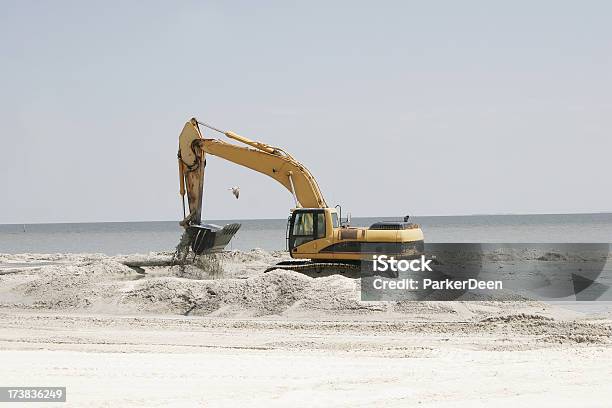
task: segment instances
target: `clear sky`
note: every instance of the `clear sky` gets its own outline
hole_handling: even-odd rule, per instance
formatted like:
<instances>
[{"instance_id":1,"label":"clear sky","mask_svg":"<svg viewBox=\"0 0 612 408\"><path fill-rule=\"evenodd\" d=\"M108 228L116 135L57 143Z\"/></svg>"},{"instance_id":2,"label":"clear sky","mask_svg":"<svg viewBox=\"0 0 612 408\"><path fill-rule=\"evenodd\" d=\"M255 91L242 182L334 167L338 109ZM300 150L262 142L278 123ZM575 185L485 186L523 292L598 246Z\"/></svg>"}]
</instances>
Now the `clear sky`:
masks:
<instances>
[{"instance_id":1,"label":"clear sky","mask_svg":"<svg viewBox=\"0 0 612 408\"><path fill-rule=\"evenodd\" d=\"M607 1L463 1L334 2L76 1L0 1L0 188L0 223L172 220L181 218L176 157L178 133L191 115L257 140L282 147L307 166L317 178L329 204L340 203L355 216L438 215L493 213L550 213L612 211L612 133L612 3ZM294 201L286 190L264 176L211 157L208 163L204 214L208 218L285 218ZM228 187L241 186L241 198L235 201Z\"/></svg>"}]
</instances>

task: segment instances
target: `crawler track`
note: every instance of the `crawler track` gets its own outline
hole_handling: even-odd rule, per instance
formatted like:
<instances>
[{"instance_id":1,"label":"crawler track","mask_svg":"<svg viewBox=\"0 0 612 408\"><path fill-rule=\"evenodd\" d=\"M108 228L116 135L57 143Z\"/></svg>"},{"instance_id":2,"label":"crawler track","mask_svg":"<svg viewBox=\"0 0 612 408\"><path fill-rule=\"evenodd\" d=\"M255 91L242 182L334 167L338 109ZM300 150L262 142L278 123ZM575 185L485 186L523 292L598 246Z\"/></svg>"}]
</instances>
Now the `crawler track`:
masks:
<instances>
[{"instance_id":1,"label":"crawler track","mask_svg":"<svg viewBox=\"0 0 612 408\"><path fill-rule=\"evenodd\" d=\"M338 274L351 273L358 274L361 269L360 263L330 262L321 262L305 261L299 260L301 261L282 261L266 269L264 273L279 269L299 272L308 274L313 273L313 274L328 273L340 273Z\"/></svg>"}]
</instances>

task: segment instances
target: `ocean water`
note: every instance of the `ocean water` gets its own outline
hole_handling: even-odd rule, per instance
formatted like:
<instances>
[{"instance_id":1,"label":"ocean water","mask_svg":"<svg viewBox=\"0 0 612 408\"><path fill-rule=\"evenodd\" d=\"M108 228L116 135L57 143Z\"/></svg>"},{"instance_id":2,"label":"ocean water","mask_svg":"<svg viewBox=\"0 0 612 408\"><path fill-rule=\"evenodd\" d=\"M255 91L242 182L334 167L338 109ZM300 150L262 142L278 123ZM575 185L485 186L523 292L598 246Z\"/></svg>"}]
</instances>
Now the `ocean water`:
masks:
<instances>
[{"instance_id":1,"label":"ocean water","mask_svg":"<svg viewBox=\"0 0 612 408\"><path fill-rule=\"evenodd\" d=\"M110 255L134 253L146 253L152 251L173 250L182 232L177 221L161 222L119 222L97 223L31 224L0 224L0 253L102 253ZM495 215L412 217L411 221L421 224L426 242L455 243L469 242L478 243L547 243L612 242L612 213L552 215ZM209 220L208 222L221 225L232 222L238 222L243 225L227 248L246 250L257 248L269 250L283 250L286 246L286 219L268 219L264 220ZM376 221L401 219L390 217L374 218L352 218L352 226L368 226Z\"/></svg>"}]
</instances>

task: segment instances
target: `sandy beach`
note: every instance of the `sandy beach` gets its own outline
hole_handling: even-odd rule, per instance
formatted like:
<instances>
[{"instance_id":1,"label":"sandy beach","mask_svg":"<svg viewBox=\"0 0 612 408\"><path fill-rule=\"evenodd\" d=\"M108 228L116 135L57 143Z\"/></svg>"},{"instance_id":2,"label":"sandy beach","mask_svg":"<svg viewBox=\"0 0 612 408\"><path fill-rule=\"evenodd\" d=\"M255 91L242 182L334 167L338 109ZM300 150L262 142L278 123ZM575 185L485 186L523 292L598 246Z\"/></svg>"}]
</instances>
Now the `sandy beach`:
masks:
<instances>
[{"instance_id":1,"label":"sandy beach","mask_svg":"<svg viewBox=\"0 0 612 408\"><path fill-rule=\"evenodd\" d=\"M0 327L1 383L8 385L40 385L67 386L68 402L62 406L328 406L528 406L607 406L608 385L612 377L612 320L609 314L587 314L535 301L505 302L360 302L359 280L338 276L315 278L288 271L261 272L286 256L283 252L230 251L220 256L221 270L204 271L194 267L146 267L144 275L122 264L127 258L147 260L166 259L167 253L111 257L93 254L36 254L0 255Z\"/></svg>"}]
</instances>

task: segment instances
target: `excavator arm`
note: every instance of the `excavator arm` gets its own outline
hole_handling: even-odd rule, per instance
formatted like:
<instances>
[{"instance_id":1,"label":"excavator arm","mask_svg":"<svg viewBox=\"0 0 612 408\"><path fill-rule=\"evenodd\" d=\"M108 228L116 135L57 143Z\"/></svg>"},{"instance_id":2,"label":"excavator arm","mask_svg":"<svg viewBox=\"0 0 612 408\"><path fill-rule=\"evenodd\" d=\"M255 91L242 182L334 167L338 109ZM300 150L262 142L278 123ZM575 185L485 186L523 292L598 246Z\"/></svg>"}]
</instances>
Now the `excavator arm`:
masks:
<instances>
[{"instance_id":1,"label":"excavator arm","mask_svg":"<svg viewBox=\"0 0 612 408\"><path fill-rule=\"evenodd\" d=\"M281 149L262 143L253 141L232 132L218 130L193 118L186 123L179 137L179 152L178 152L181 195L187 194L189 206L189 211L181 225L186 226L200 224L203 193L204 170L206 165L206 153L219 157L269 176L284 186L293 196L297 207L312 208L323 208L327 206L316 181L308 169ZM200 130L199 124L222 133L229 138L237 141L246 146L228 143L221 140L204 138Z\"/></svg>"}]
</instances>

